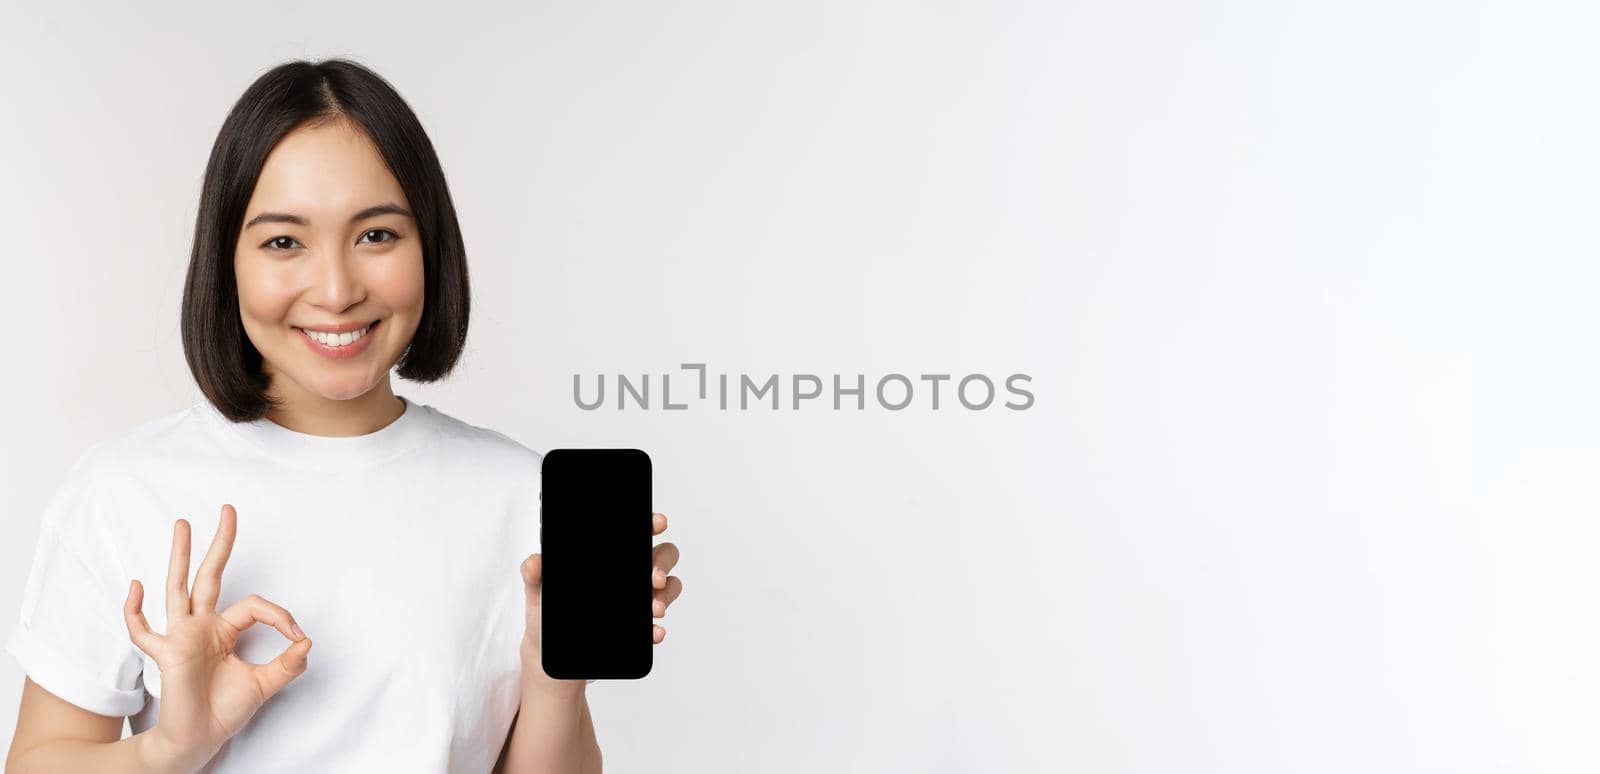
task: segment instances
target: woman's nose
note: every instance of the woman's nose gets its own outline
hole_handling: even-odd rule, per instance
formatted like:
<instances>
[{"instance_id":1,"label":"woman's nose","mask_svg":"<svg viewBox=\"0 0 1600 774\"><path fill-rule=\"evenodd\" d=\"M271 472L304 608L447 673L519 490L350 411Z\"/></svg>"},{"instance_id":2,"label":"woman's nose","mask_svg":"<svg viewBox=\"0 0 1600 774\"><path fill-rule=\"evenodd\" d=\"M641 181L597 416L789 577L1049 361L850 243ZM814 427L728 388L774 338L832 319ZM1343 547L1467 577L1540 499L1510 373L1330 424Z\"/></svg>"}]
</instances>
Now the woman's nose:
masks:
<instances>
[{"instance_id":1,"label":"woman's nose","mask_svg":"<svg viewBox=\"0 0 1600 774\"><path fill-rule=\"evenodd\" d=\"M312 300L321 306L331 309L344 309L359 301L361 291L357 277L350 264L355 258L352 251L337 249L324 250L317 256L311 290Z\"/></svg>"}]
</instances>

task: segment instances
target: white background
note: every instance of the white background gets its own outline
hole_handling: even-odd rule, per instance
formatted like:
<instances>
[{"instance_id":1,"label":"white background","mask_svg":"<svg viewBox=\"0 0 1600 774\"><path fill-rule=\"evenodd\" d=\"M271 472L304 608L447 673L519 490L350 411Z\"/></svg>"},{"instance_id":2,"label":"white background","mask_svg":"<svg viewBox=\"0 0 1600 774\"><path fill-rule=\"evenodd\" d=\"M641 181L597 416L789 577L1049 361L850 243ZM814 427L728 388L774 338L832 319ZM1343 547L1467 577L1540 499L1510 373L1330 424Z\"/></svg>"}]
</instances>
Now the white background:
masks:
<instances>
[{"instance_id":1,"label":"white background","mask_svg":"<svg viewBox=\"0 0 1600 774\"><path fill-rule=\"evenodd\" d=\"M475 297L468 354L450 382L395 390L535 447L627 445L649 449L685 585L648 679L590 689L611 772L1579 772L1600 768L1599 569L1595 218L1600 197L1597 19L1583 3L1477 2L853 2L429 4L198 4L191 8L6 6L0 13L0 208L7 350L0 388L0 612L15 617L43 506L78 452L98 439L197 400L177 333L179 305L204 160L227 109L256 75L288 57L354 56L391 80L419 113L442 158L466 234ZM582 411L571 399L572 373L670 373L685 361L733 374L1031 373L1034 408L865 410ZM8 740L23 674L0 663L0 740Z\"/></svg>"}]
</instances>

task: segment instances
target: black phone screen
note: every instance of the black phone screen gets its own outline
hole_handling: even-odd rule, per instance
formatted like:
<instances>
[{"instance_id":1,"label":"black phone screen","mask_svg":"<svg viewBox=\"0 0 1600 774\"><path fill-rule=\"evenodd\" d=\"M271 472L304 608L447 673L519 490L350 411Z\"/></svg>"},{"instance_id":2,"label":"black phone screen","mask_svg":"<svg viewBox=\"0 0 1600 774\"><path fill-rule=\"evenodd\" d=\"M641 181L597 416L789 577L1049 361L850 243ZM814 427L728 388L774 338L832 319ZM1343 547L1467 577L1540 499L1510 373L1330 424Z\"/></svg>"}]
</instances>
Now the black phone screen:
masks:
<instances>
[{"instance_id":1,"label":"black phone screen","mask_svg":"<svg viewBox=\"0 0 1600 774\"><path fill-rule=\"evenodd\" d=\"M555 679L631 679L644 677L651 668L653 641L653 541L650 457L638 449L555 449L544 455L541 472L541 661L546 674Z\"/></svg>"}]
</instances>

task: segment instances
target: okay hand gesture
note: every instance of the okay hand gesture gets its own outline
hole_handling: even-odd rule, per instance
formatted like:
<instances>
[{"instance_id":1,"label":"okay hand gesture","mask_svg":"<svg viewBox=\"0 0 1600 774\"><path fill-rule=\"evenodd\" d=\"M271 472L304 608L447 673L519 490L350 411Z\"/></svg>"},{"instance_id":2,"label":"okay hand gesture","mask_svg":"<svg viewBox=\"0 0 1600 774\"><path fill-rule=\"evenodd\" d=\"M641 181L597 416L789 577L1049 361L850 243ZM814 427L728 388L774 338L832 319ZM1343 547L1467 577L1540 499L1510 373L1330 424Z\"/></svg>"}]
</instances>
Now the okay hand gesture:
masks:
<instances>
[{"instance_id":1,"label":"okay hand gesture","mask_svg":"<svg viewBox=\"0 0 1600 774\"><path fill-rule=\"evenodd\" d=\"M234 507L224 504L215 536L196 576L192 598L187 587L190 559L190 523L182 518L175 521L166 588L166 633L155 634L142 612L143 588L139 580L132 580L123 613L132 642L157 663L163 688L158 720L150 730L150 753L163 764L188 769L201 767L274 695L308 668L307 656L312 644L286 609L252 593L220 613L215 611L224 568L234 542L237 521ZM244 661L233 652L239 635L258 621L272 626L293 642L275 660L261 665Z\"/></svg>"}]
</instances>

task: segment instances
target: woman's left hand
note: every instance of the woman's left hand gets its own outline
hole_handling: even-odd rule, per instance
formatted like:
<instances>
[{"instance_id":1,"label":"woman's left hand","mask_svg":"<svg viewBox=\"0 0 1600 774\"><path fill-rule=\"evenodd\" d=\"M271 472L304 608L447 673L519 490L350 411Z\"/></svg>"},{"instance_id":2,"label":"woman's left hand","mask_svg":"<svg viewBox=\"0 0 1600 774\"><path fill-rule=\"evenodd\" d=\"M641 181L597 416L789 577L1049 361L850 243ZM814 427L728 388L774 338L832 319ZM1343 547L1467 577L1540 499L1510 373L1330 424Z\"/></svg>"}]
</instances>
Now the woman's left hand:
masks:
<instances>
[{"instance_id":1,"label":"woman's left hand","mask_svg":"<svg viewBox=\"0 0 1600 774\"><path fill-rule=\"evenodd\" d=\"M525 607L526 611L525 632L521 649L523 678L525 685L558 694L582 693L587 683L584 679L567 680L550 678L543 670L541 655L541 588L542 558L537 552L527 557L521 564L521 573L525 587ZM679 550L673 543L667 542L653 547L653 614L655 618L664 618L667 609L682 592L682 583L679 577L669 574L679 559ZM652 516L653 535L661 535L667 529L667 516L655 512ZM666 629L657 623L653 628L653 642L659 644L665 637Z\"/></svg>"}]
</instances>

